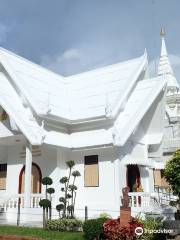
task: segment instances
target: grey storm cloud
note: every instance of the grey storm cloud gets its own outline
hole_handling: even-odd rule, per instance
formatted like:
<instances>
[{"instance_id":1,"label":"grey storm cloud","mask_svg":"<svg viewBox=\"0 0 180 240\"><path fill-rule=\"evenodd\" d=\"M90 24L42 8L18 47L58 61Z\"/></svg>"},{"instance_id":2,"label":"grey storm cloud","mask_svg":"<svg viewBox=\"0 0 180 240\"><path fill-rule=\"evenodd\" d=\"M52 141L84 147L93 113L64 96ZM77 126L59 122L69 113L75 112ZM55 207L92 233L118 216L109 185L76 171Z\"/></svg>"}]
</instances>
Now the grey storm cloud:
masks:
<instances>
[{"instance_id":1,"label":"grey storm cloud","mask_svg":"<svg viewBox=\"0 0 180 240\"><path fill-rule=\"evenodd\" d=\"M162 25L166 28L168 34L166 40L168 51L173 57L174 70L180 80L180 72L178 71L180 64L179 60L180 56L180 27L179 29L180 16L179 12L180 6L180 0L136 0L67 0L33 0L29 1L19 0L0 0L0 42L1 46L8 49L37 63L47 67L63 75L67 75L72 74L113 63L137 57L143 54L145 47L147 50L150 62L158 58L160 51L160 41L159 32Z\"/></svg>"}]
</instances>

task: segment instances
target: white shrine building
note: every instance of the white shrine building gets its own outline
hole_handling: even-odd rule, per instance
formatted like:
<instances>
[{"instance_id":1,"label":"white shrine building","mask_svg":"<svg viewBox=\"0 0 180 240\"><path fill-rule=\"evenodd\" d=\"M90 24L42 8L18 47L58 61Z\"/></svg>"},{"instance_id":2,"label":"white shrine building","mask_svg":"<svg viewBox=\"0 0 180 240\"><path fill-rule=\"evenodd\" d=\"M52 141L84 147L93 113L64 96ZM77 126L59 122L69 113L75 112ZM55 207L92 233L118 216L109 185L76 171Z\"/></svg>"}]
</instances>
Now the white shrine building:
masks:
<instances>
[{"instance_id":1,"label":"white shrine building","mask_svg":"<svg viewBox=\"0 0 180 240\"><path fill-rule=\"evenodd\" d=\"M164 129L165 103L169 97L169 88L178 95L179 87L170 67L163 37L162 42L162 50L158 76L154 78L149 78L148 71L148 62L146 52L140 57L83 73L67 77L56 74L13 53L1 48L0 53L0 186L0 204L7 220L16 219L17 199L21 197L21 212L35 214L42 211L38 205L39 199L44 197L44 189L41 185L41 177L50 176L53 180L53 186L56 191L53 197L54 209L61 195L59 179L67 173L65 161L74 160L76 164L76 170L80 170L81 176L76 180L78 188L75 213L77 217L84 217L84 207L87 205L89 217L93 217L105 212L114 217L119 216L119 208L121 204L122 188L129 185L134 213L141 211L145 212L151 211L154 206L153 200L157 196L154 190L156 170L162 168L162 156L158 155L161 149ZM163 65L169 66L168 72L163 72ZM176 86L169 86L169 81L173 79ZM170 105L166 112L167 116L171 110ZM27 219L33 220L33 216L28 215ZM166 98L166 87L168 85Z\"/></svg>"}]
</instances>

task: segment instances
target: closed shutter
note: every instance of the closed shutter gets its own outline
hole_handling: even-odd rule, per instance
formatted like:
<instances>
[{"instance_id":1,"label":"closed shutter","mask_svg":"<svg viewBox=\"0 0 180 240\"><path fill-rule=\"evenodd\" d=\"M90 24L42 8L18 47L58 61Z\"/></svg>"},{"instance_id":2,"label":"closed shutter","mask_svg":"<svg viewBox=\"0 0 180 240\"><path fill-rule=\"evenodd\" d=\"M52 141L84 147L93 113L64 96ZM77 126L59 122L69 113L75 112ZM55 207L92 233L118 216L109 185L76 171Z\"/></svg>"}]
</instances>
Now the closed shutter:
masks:
<instances>
[{"instance_id":1,"label":"closed shutter","mask_svg":"<svg viewBox=\"0 0 180 240\"><path fill-rule=\"evenodd\" d=\"M162 186L167 188L168 186L169 188L169 185L164 176L164 170L161 170L161 182Z\"/></svg>"},{"instance_id":2,"label":"closed shutter","mask_svg":"<svg viewBox=\"0 0 180 240\"><path fill-rule=\"evenodd\" d=\"M160 186L161 186L161 174L160 170L154 170L154 179L155 185Z\"/></svg>"},{"instance_id":3,"label":"closed shutter","mask_svg":"<svg viewBox=\"0 0 180 240\"><path fill-rule=\"evenodd\" d=\"M99 172L98 159L98 155L92 155L90 156L85 156L85 161L84 178L84 186L87 187L95 187L99 186Z\"/></svg>"},{"instance_id":4,"label":"closed shutter","mask_svg":"<svg viewBox=\"0 0 180 240\"><path fill-rule=\"evenodd\" d=\"M155 185L162 187L169 187L169 185L165 178L164 178L163 174L163 170L154 170L154 175Z\"/></svg>"},{"instance_id":5,"label":"closed shutter","mask_svg":"<svg viewBox=\"0 0 180 240\"><path fill-rule=\"evenodd\" d=\"M5 190L6 188L6 183L7 169L7 164L0 164L0 190Z\"/></svg>"}]
</instances>

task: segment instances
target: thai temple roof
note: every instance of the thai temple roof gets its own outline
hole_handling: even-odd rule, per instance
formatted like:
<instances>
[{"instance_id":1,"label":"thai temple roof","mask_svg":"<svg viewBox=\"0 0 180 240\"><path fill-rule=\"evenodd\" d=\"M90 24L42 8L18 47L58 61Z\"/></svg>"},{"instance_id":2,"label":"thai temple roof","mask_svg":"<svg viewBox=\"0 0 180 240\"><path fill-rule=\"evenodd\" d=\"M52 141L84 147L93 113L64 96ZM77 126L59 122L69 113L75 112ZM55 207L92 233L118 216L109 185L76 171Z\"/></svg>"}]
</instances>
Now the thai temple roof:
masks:
<instances>
[{"instance_id":1,"label":"thai temple roof","mask_svg":"<svg viewBox=\"0 0 180 240\"><path fill-rule=\"evenodd\" d=\"M0 51L0 104L10 116L11 120L29 141L32 145L38 145L44 143L71 148L85 147L88 145L100 145L113 144L113 128L119 124L122 125L118 128L119 144L123 145L136 128L157 97L164 89L166 82L163 77L159 77L152 79L146 79L147 65L147 56L146 52L140 57L127 61L115 64L83 73L67 77L56 74L13 53L1 48ZM86 123L91 124L99 121L106 122L106 127L103 125L90 130Z\"/></svg>"}]
</instances>

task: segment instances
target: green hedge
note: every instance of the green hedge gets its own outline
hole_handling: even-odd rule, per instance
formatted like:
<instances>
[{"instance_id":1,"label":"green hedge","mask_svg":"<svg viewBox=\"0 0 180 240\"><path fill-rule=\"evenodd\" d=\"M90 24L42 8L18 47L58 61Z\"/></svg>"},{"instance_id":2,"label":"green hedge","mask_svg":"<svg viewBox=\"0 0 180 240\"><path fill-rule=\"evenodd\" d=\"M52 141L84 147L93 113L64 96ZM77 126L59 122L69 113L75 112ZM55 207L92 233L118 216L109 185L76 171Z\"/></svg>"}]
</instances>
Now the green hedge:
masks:
<instances>
[{"instance_id":1,"label":"green hedge","mask_svg":"<svg viewBox=\"0 0 180 240\"><path fill-rule=\"evenodd\" d=\"M75 219L57 219L55 220L48 220L47 225L48 226L46 226L48 230L57 231L78 231L82 230L82 225L83 225L82 221Z\"/></svg>"},{"instance_id":2,"label":"green hedge","mask_svg":"<svg viewBox=\"0 0 180 240\"><path fill-rule=\"evenodd\" d=\"M97 218L99 219L95 219L87 220L88 221L84 222L83 227L84 235L86 240L101 239L103 239L103 226L104 222L105 222L109 219L105 218Z\"/></svg>"}]
</instances>

